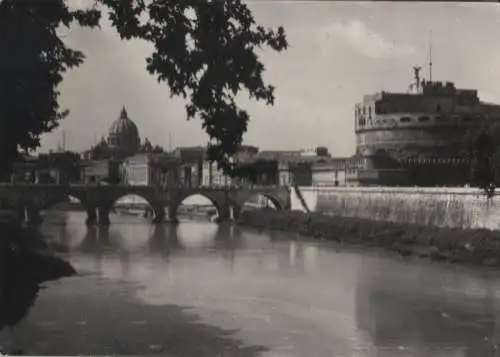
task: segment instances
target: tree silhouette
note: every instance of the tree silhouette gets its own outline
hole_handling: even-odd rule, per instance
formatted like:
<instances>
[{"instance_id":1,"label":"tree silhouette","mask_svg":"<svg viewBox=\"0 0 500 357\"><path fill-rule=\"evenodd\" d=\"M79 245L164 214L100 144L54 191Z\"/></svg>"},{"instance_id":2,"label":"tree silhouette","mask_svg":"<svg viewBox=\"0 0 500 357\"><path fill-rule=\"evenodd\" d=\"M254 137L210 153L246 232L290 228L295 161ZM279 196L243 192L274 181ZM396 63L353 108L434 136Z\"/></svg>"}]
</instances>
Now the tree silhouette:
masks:
<instances>
[{"instance_id":1,"label":"tree silhouette","mask_svg":"<svg viewBox=\"0 0 500 357\"><path fill-rule=\"evenodd\" d=\"M153 153L163 153L165 152L163 148L161 146L157 145L155 145L152 150Z\"/></svg>"},{"instance_id":2,"label":"tree silhouette","mask_svg":"<svg viewBox=\"0 0 500 357\"><path fill-rule=\"evenodd\" d=\"M275 184L278 179L278 164L276 160L258 159L252 162L238 164L231 173L232 178L242 179L254 184L258 183L265 184Z\"/></svg>"},{"instance_id":3,"label":"tree silhouette","mask_svg":"<svg viewBox=\"0 0 500 357\"><path fill-rule=\"evenodd\" d=\"M107 142L104 138L101 138L100 142L90 148L90 158L93 160L100 160L107 159L111 158L113 153L112 152Z\"/></svg>"},{"instance_id":4,"label":"tree silhouette","mask_svg":"<svg viewBox=\"0 0 500 357\"><path fill-rule=\"evenodd\" d=\"M44 168L57 168L60 172L64 181L75 181L79 180L80 176L79 164L80 162L80 155L77 153L69 151L63 152L54 152L46 154L40 154L38 158L39 160L39 164Z\"/></svg>"},{"instance_id":5,"label":"tree silhouette","mask_svg":"<svg viewBox=\"0 0 500 357\"><path fill-rule=\"evenodd\" d=\"M33 149L39 146L39 136L55 128L68 111L59 109L57 88L65 71L81 64L84 59L84 53L67 48L55 30L61 25L69 27L76 21L82 26L97 27L102 14L105 10L122 39L139 38L154 44L154 51L146 60L147 71L169 86L171 96L179 96L187 100L186 110L188 120L197 117L201 119L202 126L210 138L208 153L210 159L218 162L220 168L229 173L233 167L232 159L241 143L249 118L248 113L236 104L235 98L241 90L246 89L252 99L263 100L269 105L274 104L274 87L265 84L262 78L264 68L255 51L267 45L278 52L287 48L287 41L282 26L275 31L257 25L251 11L239 0L212 1L208 0L94 0L92 9L72 11L68 7L69 0L22 1L4 0L0 3L0 100L0 162L11 163L19 149ZM3 167L4 171L10 171L10 167Z\"/></svg>"},{"instance_id":6,"label":"tree silhouette","mask_svg":"<svg viewBox=\"0 0 500 357\"><path fill-rule=\"evenodd\" d=\"M145 138L145 139L139 150L140 153L151 153L153 152L154 148L148 138Z\"/></svg>"},{"instance_id":7,"label":"tree silhouette","mask_svg":"<svg viewBox=\"0 0 500 357\"><path fill-rule=\"evenodd\" d=\"M0 177L5 177L11 170L19 149L27 150L39 147L41 134L53 130L61 119L67 116L68 110L60 110L58 101L59 93L57 88L63 78L63 73L83 62L83 53L67 48L56 32L57 27L61 25L69 27L75 21L85 26L97 27L100 14L98 10L78 11L70 11L64 1L27 1L5 0L0 3L0 77L0 163Z\"/></svg>"}]
</instances>

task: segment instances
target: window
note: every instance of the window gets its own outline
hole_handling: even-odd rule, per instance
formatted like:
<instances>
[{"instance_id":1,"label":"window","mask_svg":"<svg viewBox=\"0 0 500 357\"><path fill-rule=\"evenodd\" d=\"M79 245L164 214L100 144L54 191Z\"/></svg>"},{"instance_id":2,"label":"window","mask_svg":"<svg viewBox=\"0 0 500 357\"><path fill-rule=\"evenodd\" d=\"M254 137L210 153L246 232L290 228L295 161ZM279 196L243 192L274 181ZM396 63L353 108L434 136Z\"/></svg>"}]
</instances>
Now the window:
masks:
<instances>
[{"instance_id":1,"label":"window","mask_svg":"<svg viewBox=\"0 0 500 357\"><path fill-rule=\"evenodd\" d=\"M418 118L418 121L421 122L427 122L431 119L427 116L422 116Z\"/></svg>"},{"instance_id":2,"label":"window","mask_svg":"<svg viewBox=\"0 0 500 357\"><path fill-rule=\"evenodd\" d=\"M406 123L411 122L411 118L409 117L401 117L400 120L400 122Z\"/></svg>"}]
</instances>

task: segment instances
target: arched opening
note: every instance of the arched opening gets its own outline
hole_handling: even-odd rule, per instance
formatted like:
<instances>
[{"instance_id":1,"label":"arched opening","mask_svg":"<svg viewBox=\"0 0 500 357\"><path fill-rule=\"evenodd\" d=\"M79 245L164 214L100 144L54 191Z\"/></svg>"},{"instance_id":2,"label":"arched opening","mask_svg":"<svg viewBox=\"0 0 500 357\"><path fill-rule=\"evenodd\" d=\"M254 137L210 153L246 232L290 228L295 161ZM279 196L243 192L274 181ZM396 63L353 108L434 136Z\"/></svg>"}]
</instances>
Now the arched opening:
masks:
<instances>
[{"instance_id":1,"label":"arched opening","mask_svg":"<svg viewBox=\"0 0 500 357\"><path fill-rule=\"evenodd\" d=\"M220 211L218 206L216 202L212 199L204 195L200 194L195 194L187 197L183 199L180 203L177 208L177 215L179 219L184 220L197 220L215 222L219 216Z\"/></svg>"},{"instance_id":2,"label":"arched opening","mask_svg":"<svg viewBox=\"0 0 500 357\"><path fill-rule=\"evenodd\" d=\"M64 195L58 196L50 197L43 203L41 209L45 211L83 211L84 209L81 201L77 197L70 195Z\"/></svg>"},{"instance_id":3,"label":"arched opening","mask_svg":"<svg viewBox=\"0 0 500 357\"><path fill-rule=\"evenodd\" d=\"M258 193L247 198L241 208L241 212L249 210L262 209L267 209L280 210L283 208L277 198L270 195L262 194Z\"/></svg>"},{"instance_id":4,"label":"arched opening","mask_svg":"<svg viewBox=\"0 0 500 357\"><path fill-rule=\"evenodd\" d=\"M116 199L112 206L110 208L109 216L111 222L128 224L145 222L150 221L156 218L160 215L165 215L164 207L156 207L149 200L142 196L135 194L127 194Z\"/></svg>"},{"instance_id":5,"label":"arched opening","mask_svg":"<svg viewBox=\"0 0 500 357\"><path fill-rule=\"evenodd\" d=\"M40 215L44 222L58 224L58 225L70 223L70 222L77 223L85 222L86 216L86 211L84 205L79 198L71 195L61 195L59 196L51 196L41 202L38 207Z\"/></svg>"}]
</instances>

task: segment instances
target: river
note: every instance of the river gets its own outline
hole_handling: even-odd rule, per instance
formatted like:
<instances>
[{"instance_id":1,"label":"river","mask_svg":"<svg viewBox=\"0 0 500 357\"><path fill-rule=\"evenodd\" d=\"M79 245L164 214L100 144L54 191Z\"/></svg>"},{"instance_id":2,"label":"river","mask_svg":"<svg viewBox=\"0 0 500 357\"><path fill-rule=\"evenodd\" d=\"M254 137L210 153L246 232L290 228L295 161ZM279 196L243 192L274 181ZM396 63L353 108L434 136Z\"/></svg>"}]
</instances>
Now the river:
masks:
<instances>
[{"instance_id":1,"label":"river","mask_svg":"<svg viewBox=\"0 0 500 357\"><path fill-rule=\"evenodd\" d=\"M421 357L454 356L497 356L496 344L500 338L497 318L500 305L500 273L493 271L402 258L374 250L341 247L332 243L303 240L283 233L269 234L201 221L183 221L178 225L154 226L137 217L115 215L109 228L85 227L83 212L56 212L47 216L41 229L51 244L58 247L61 257L71 263L78 272L78 276L45 283L29 313L20 323L0 333L0 343L5 349L20 348L29 355L133 355L159 355L184 357L205 356L320 357L417 356Z\"/></svg>"}]
</instances>

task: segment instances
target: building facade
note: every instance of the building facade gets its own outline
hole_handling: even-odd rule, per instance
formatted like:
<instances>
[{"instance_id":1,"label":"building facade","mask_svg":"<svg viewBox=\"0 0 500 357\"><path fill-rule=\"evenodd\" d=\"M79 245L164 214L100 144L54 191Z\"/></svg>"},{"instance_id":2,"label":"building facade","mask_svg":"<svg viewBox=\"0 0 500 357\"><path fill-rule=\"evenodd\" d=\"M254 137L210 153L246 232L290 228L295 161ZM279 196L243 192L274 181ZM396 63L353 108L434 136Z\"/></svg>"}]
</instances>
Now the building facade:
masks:
<instances>
[{"instance_id":1,"label":"building facade","mask_svg":"<svg viewBox=\"0 0 500 357\"><path fill-rule=\"evenodd\" d=\"M129 117L125 107L123 107L119 117L110 127L107 142L110 149L114 154L115 156L124 157L128 157L138 152L141 146L141 142L138 129L136 125Z\"/></svg>"},{"instance_id":2,"label":"building facade","mask_svg":"<svg viewBox=\"0 0 500 357\"><path fill-rule=\"evenodd\" d=\"M173 155L178 158L182 162L181 175L181 181L185 186L190 187L197 187L203 185L203 165L205 160L206 152L206 148L201 146L194 146L192 147L178 147L173 151Z\"/></svg>"},{"instance_id":3,"label":"building facade","mask_svg":"<svg viewBox=\"0 0 500 357\"><path fill-rule=\"evenodd\" d=\"M206 161L203 162L202 171L202 186L207 187L224 187L231 186L234 180L228 175L224 174L224 172L217 167L217 162Z\"/></svg>"},{"instance_id":4,"label":"building facade","mask_svg":"<svg viewBox=\"0 0 500 357\"><path fill-rule=\"evenodd\" d=\"M347 186L347 179L346 172L350 158L332 158L327 161L315 163L312 166L312 185L319 186Z\"/></svg>"},{"instance_id":5,"label":"building facade","mask_svg":"<svg viewBox=\"0 0 500 357\"><path fill-rule=\"evenodd\" d=\"M180 173L181 163L179 159L172 155L164 153L147 153L143 154L138 154L124 160L122 167L123 178L124 183L131 185L154 185L170 187L177 187L181 184Z\"/></svg>"},{"instance_id":6,"label":"building facade","mask_svg":"<svg viewBox=\"0 0 500 357\"><path fill-rule=\"evenodd\" d=\"M462 154L464 147L464 138L467 132L487 123L500 120L500 106L481 102L476 90L457 89L452 82L443 83L420 80L417 67L415 69L415 82L412 86L412 91L408 93L390 93L384 92L365 96L362 102L356 105L354 115L355 121L356 149L359 160L357 176L360 185L396 185L407 186L462 185L466 183L469 164Z\"/></svg>"},{"instance_id":7,"label":"building facade","mask_svg":"<svg viewBox=\"0 0 500 357\"><path fill-rule=\"evenodd\" d=\"M82 161L80 165L81 169L81 182L86 184L117 183L121 181L121 172L120 168L121 162L115 159L104 159L102 160L90 160Z\"/></svg>"},{"instance_id":8,"label":"building facade","mask_svg":"<svg viewBox=\"0 0 500 357\"><path fill-rule=\"evenodd\" d=\"M81 171L80 158L78 154L67 151L59 151L38 155L38 157L27 155L22 155L17 162L14 163L11 178L11 182L51 183L70 183L80 182Z\"/></svg>"}]
</instances>

